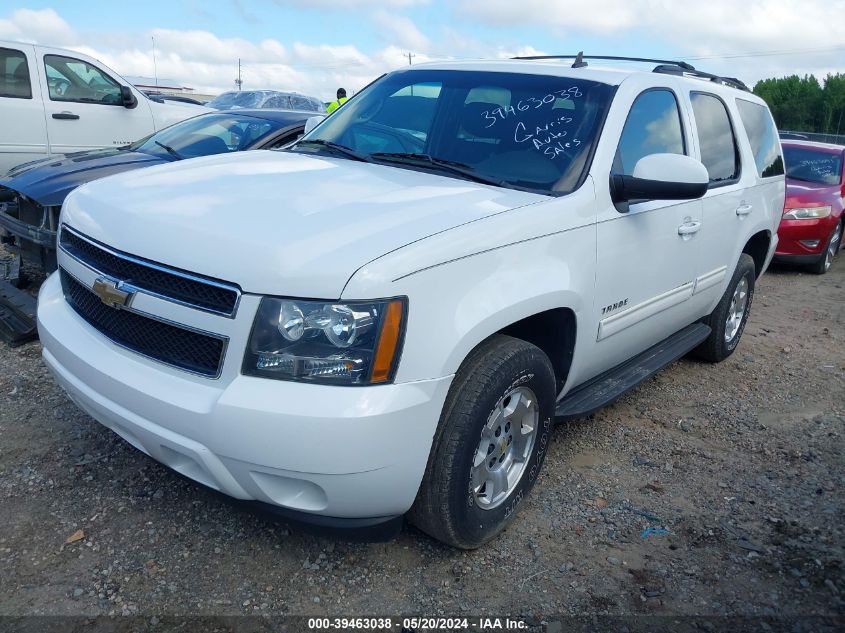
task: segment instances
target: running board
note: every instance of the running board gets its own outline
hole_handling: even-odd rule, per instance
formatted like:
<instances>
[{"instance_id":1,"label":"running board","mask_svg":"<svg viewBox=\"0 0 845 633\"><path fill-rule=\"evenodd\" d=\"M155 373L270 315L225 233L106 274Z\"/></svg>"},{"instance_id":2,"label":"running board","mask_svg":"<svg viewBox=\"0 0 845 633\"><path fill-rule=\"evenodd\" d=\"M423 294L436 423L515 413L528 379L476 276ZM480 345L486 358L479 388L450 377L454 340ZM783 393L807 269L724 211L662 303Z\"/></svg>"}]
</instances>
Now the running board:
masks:
<instances>
[{"instance_id":1,"label":"running board","mask_svg":"<svg viewBox=\"0 0 845 633\"><path fill-rule=\"evenodd\" d=\"M674 362L696 347L709 336L712 328L702 323L695 323L681 330L635 357L600 375L569 393L557 405L555 414L558 421L584 417L612 403L626 392L653 375L666 366Z\"/></svg>"},{"instance_id":2,"label":"running board","mask_svg":"<svg viewBox=\"0 0 845 633\"><path fill-rule=\"evenodd\" d=\"M9 282L0 280L0 338L13 348L37 338L36 313L36 299L30 295L16 288Z\"/></svg>"}]
</instances>

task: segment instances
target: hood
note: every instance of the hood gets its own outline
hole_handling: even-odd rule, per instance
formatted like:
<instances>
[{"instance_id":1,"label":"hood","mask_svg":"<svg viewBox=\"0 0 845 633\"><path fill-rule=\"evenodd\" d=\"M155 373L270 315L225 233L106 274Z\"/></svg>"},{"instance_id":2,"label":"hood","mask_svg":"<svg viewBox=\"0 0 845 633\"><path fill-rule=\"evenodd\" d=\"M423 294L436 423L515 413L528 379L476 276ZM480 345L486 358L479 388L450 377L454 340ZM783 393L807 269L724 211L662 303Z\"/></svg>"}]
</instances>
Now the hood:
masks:
<instances>
[{"instance_id":1,"label":"hood","mask_svg":"<svg viewBox=\"0 0 845 633\"><path fill-rule=\"evenodd\" d=\"M845 185L828 185L808 182L788 178L786 182L786 195L785 208L793 208L807 206L813 206L840 203L845 195Z\"/></svg>"},{"instance_id":2,"label":"hood","mask_svg":"<svg viewBox=\"0 0 845 633\"><path fill-rule=\"evenodd\" d=\"M388 252L459 225L549 198L541 195L505 189L419 171L336 158L261 150L194 159L127 173L81 187L67 198L62 220L78 230L119 250L192 272L239 284L245 292L337 300L350 276L363 265Z\"/></svg>"},{"instance_id":3,"label":"hood","mask_svg":"<svg viewBox=\"0 0 845 633\"><path fill-rule=\"evenodd\" d=\"M68 193L80 185L106 176L138 168L169 162L166 158L143 153L109 148L109 149L87 151L35 161L16 167L6 177L0 178L0 186L6 187L24 195L44 206L57 206L62 204Z\"/></svg>"}]
</instances>

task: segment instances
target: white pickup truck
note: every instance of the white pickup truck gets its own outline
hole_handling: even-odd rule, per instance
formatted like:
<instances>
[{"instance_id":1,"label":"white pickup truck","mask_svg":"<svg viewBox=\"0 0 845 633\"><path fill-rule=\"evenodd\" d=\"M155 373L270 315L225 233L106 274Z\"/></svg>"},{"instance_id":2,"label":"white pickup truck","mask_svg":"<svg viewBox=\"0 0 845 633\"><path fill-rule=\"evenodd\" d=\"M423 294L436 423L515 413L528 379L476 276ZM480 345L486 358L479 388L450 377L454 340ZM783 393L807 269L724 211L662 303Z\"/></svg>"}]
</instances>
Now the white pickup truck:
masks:
<instances>
[{"instance_id":1,"label":"white pickup truck","mask_svg":"<svg viewBox=\"0 0 845 633\"><path fill-rule=\"evenodd\" d=\"M152 100L98 60L77 52L18 42L0 41L0 176L19 164L54 154L64 154L91 149L126 145L162 128L209 110L200 106L172 102L162 103Z\"/></svg>"},{"instance_id":2,"label":"white pickup truck","mask_svg":"<svg viewBox=\"0 0 845 633\"><path fill-rule=\"evenodd\" d=\"M319 528L394 530L406 516L424 531L459 548L478 547L513 519L539 475L555 420L585 416L688 352L715 363L735 351L748 316L755 285L774 253L785 190L780 143L767 105L735 80L708 75L677 61L642 70L604 68L548 59L425 64L387 74L356 95L289 149L204 158L122 174L79 187L66 198L60 220L58 270L40 288L38 319L45 363L79 406L139 449L197 482Z\"/></svg>"}]
</instances>

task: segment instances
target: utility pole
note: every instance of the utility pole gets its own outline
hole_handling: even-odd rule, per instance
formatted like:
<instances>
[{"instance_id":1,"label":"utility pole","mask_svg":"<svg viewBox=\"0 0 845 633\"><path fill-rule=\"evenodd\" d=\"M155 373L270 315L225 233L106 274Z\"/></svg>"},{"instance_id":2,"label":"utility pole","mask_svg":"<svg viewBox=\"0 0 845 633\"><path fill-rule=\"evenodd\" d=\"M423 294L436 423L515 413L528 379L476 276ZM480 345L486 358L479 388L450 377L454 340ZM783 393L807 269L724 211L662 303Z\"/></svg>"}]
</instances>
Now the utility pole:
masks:
<instances>
[{"instance_id":1,"label":"utility pole","mask_svg":"<svg viewBox=\"0 0 845 633\"><path fill-rule=\"evenodd\" d=\"M408 52L407 57L408 55L408 59L409 65L412 65L412 58L415 57L415 54Z\"/></svg>"},{"instance_id":2,"label":"utility pole","mask_svg":"<svg viewBox=\"0 0 845 633\"><path fill-rule=\"evenodd\" d=\"M157 67L156 54L155 41L154 36L151 36L152 43L153 47L153 54L154 70L155 84L157 88L158 86Z\"/></svg>"},{"instance_id":3,"label":"utility pole","mask_svg":"<svg viewBox=\"0 0 845 633\"><path fill-rule=\"evenodd\" d=\"M242 84L241 69L241 60L239 57L238 62L238 76L235 82L239 91L241 91Z\"/></svg>"}]
</instances>

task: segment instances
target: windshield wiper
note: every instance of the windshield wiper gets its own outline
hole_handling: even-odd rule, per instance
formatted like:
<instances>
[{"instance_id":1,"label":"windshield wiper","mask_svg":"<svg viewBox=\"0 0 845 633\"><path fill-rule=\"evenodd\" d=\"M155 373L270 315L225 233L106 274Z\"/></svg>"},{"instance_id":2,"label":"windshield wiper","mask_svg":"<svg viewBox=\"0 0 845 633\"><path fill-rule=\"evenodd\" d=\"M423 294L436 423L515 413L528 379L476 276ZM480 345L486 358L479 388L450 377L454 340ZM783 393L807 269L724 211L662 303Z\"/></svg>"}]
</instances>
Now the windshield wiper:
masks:
<instances>
[{"instance_id":1,"label":"windshield wiper","mask_svg":"<svg viewBox=\"0 0 845 633\"><path fill-rule=\"evenodd\" d=\"M183 158L177 151L168 145L164 144L157 140L155 140L154 143L159 146L166 150L166 151L177 159L182 160Z\"/></svg>"},{"instance_id":2,"label":"windshield wiper","mask_svg":"<svg viewBox=\"0 0 845 633\"><path fill-rule=\"evenodd\" d=\"M307 140L299 141L295 147L300 145L311 144L330 149L354 159L363 162L371 162L369 157L343 145L323 139L309 139Z\"/></svg>"},{"instance_id":3,"label":"windshield wiper","mask_svg":"<svg viewBox=\"0 0 845 633\"><path fill-rule=\"evenodd\" d=\"M372 159L385 161L419 165L420 164L443 171L458 175L476 182L503 187L509 187L508 183L502 180L484 176L478 173L470 166L464 163L434 157L428 154L423 153L377 152L370 155Z\"/></svg>"}]
</instances>

